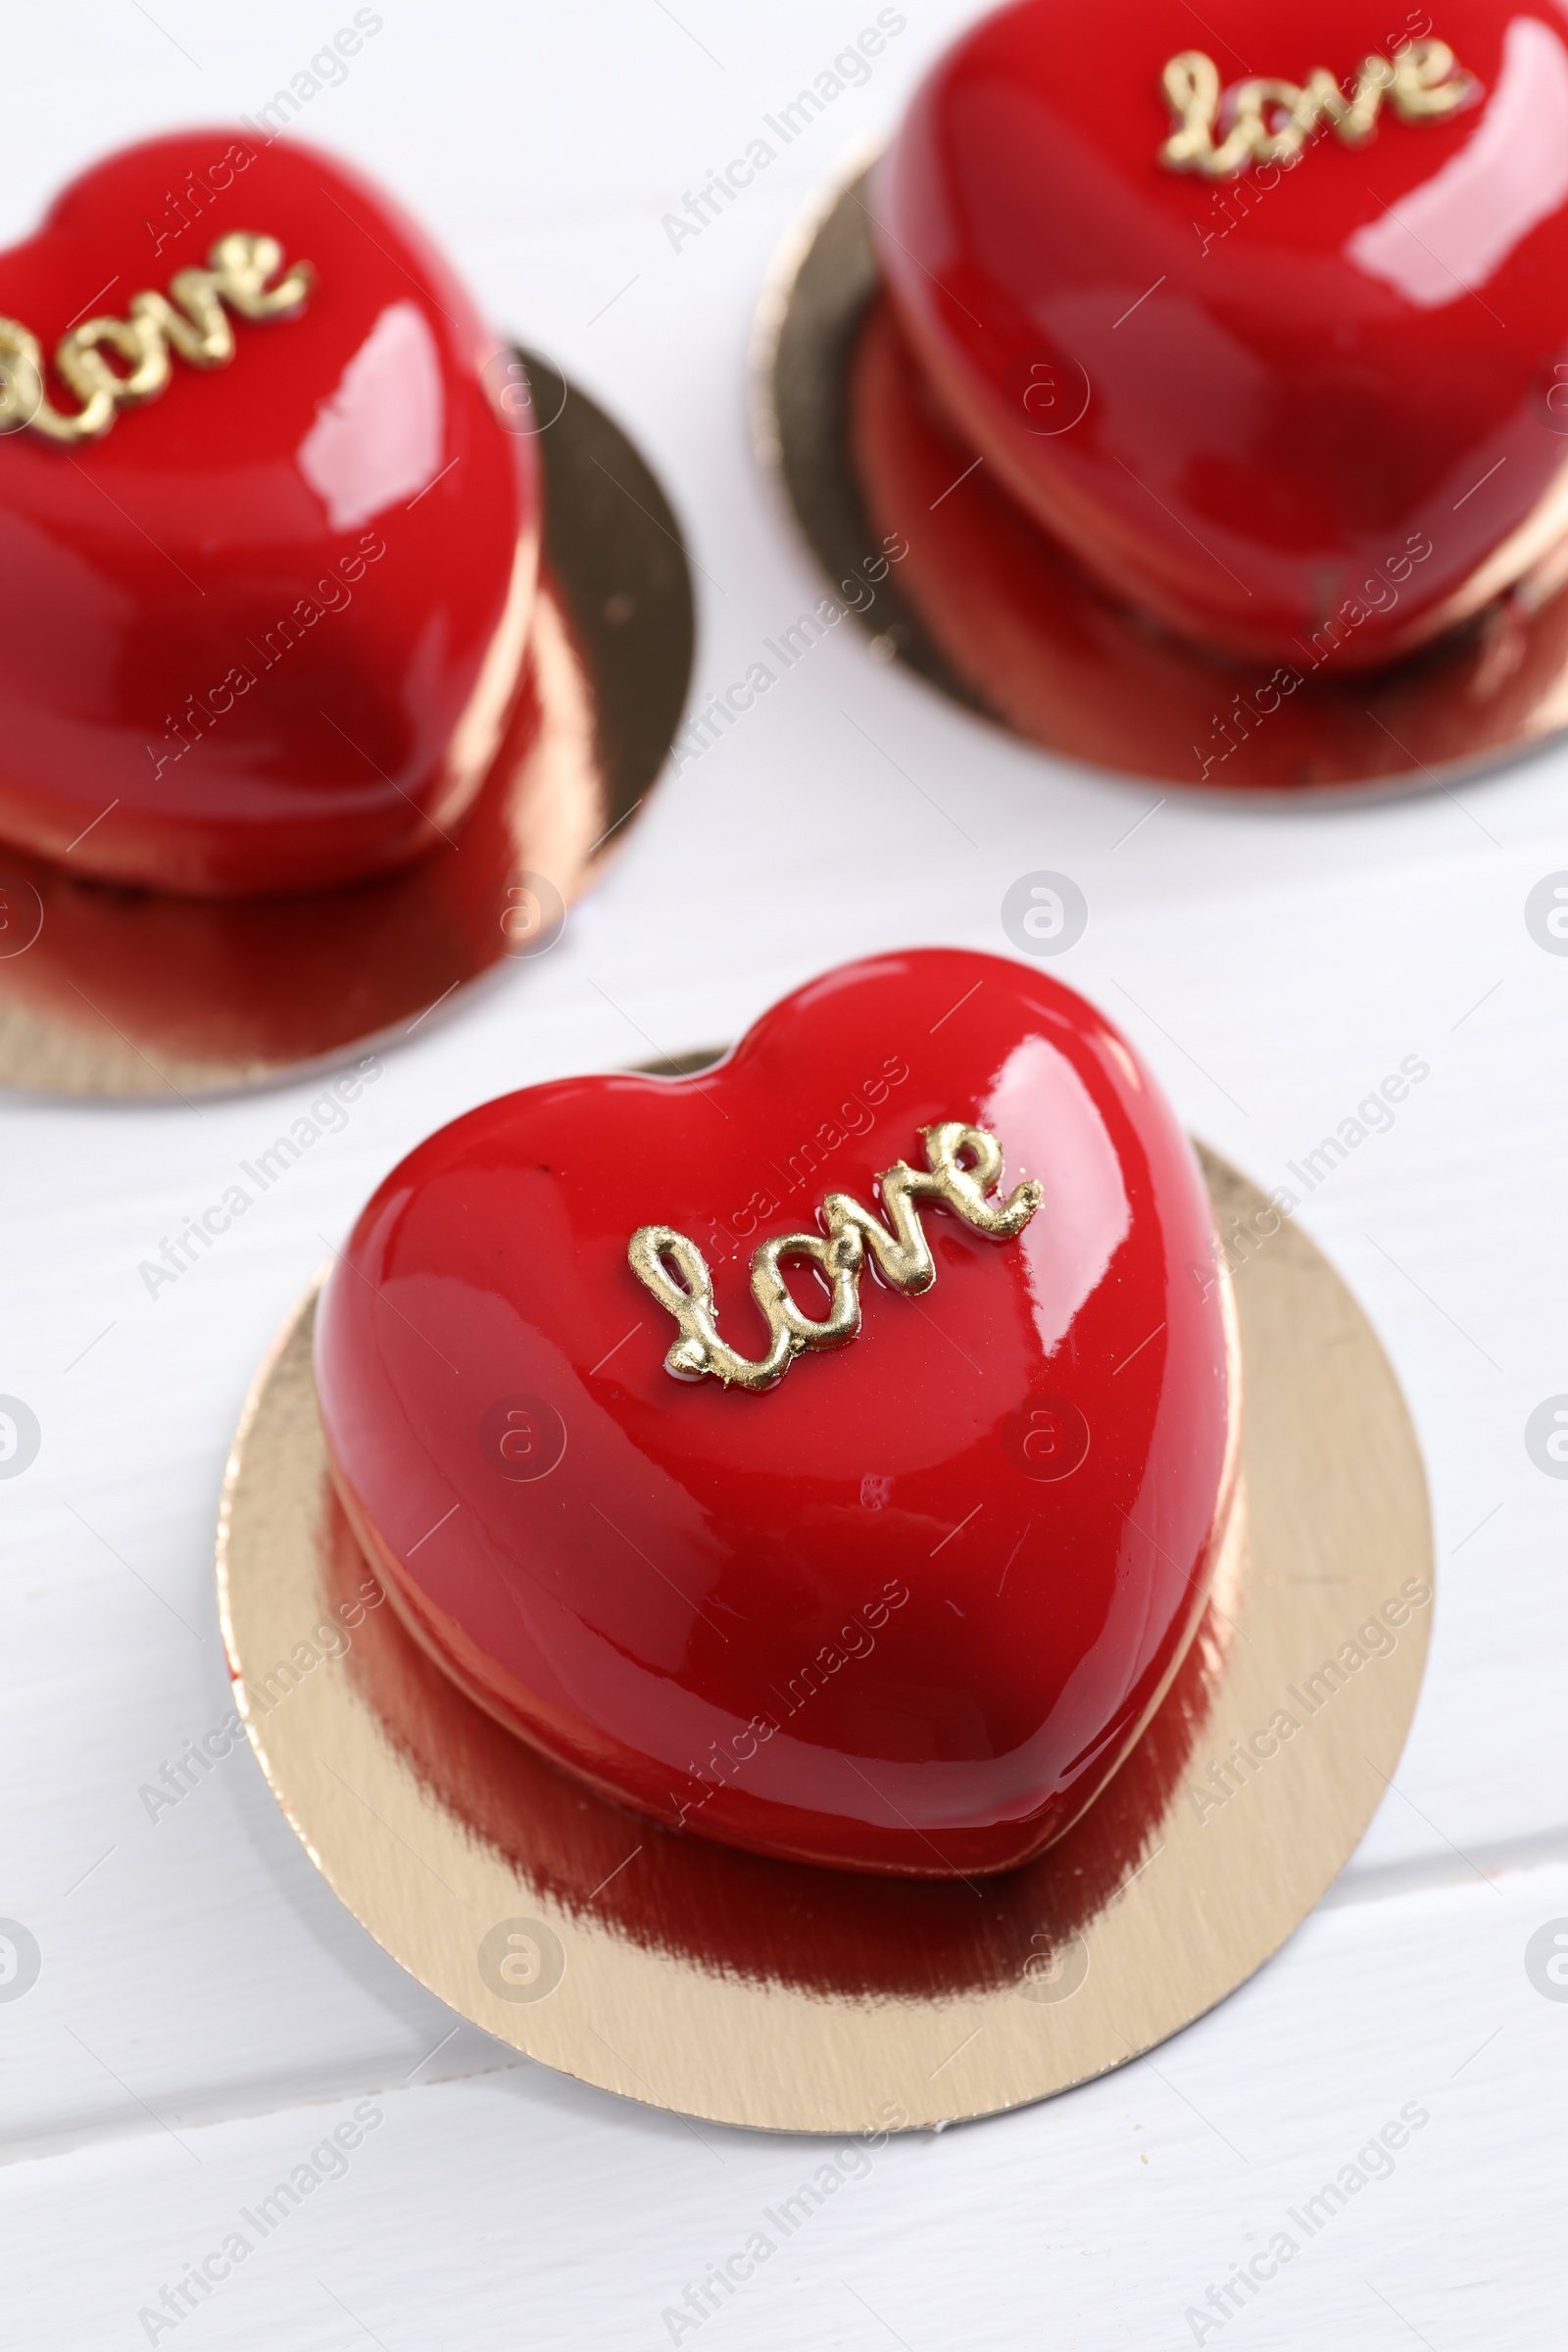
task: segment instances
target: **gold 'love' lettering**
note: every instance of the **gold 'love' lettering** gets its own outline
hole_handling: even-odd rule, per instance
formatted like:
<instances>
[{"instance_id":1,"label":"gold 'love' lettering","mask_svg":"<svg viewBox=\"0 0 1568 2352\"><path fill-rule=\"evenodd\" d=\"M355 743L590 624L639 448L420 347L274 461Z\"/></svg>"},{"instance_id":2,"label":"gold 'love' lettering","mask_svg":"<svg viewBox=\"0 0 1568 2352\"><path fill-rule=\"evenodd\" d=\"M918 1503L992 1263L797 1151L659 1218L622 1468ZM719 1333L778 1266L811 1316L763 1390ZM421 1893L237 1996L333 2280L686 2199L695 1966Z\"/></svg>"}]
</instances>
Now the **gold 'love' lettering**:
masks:
<instances>
[{"instance_id":1,"label":"gold 'love' lettering","mask_svg":"<svg viewBox=\"0 0 1568 2352\"><path fill-rule=\"evenodd\" d=\"M944 1204L981 1234L1002 1242L1020 1234L1041 1203L1042 1188L1033 1178L1021 1181L1005 1200L987 1199L1003 1174L1003 1149L990 1131L951 1120L921 1129L928 1168L918 1172L901 1160L877 1179L887 1223L844 1192L828 1194L818 1214L822 1231L775 1237L761 1245L753 1257L749 1287L770 1332L766 1354L753 1360L738 1353L718 1336L711 1274L703 1252L688 1237L665 1225L644 1225L628 1244L628 1261L639 1279L675 1320L682 1334L665 1354L665 1369L678 1378L692 1382L709 1377L757 1393L774 1386L800 1352L839 1347L857 1338L860 1328L859 1281L868 1249L887 1284L910 1296L932 1288L937 1268L917 1211L920 1201ZM825 1317L804 1313L785 1285L782 1263L800 1259L817 1265L830 1286L831 1301Z\"/></svg>"},{"instance_id":2,"label":"gold 'love' lettering","mask_svg":"<svg viewBox=\"0 0 1568 2352\"><path fill-rule=\"evenodd\" d=\"M1253 77L1223 91L1217 67L1206 54L1194 50L1175 56L1163 70L1163 88L1177 125L1158 153L1164 168L1217 179L1237 176L1252 163L1290 165L1298 159L1310 138L1331 127L1347 145L1361 145L1373 135L1385 98L1405 123L1446 121L1477 95L1480 84L1459 67L1450 46L1430 37L1401 45L1391 59L1370 54L1363 61L1349 95L1324 68L1314 71L1303 85L1277 78ZM1222 120L1229 126L1216 138Z\"/></svg>"},{"instance_id":3,"label":"gold 'love' lettering","mask_svg":"<svg viewBox=\"0 0 1568 2352\"><path fill-rule=\"evenodd\" d=\"M62 413L50 403L38 339L19 320L0 318L0 432L30 427L57 443L72 445L100 437L111 428L119 409L139 406L163 393L172 378L172 350L198 369L225 366L235 355L235 338L224 306L251 320L287 318L302 309L316 277L311 263L293 263L274 285L268 282L283 265L282 246L271 236L233 231L218 239L209 251L207 268L182 270L170 281L172 300L151 289L133 295L127 318L96 317L73 328L59 341L54 358L59 374L83 403L77 414ZM123 365L123 373L105 355L112 352Z\"/></svg>"}]
</instances>

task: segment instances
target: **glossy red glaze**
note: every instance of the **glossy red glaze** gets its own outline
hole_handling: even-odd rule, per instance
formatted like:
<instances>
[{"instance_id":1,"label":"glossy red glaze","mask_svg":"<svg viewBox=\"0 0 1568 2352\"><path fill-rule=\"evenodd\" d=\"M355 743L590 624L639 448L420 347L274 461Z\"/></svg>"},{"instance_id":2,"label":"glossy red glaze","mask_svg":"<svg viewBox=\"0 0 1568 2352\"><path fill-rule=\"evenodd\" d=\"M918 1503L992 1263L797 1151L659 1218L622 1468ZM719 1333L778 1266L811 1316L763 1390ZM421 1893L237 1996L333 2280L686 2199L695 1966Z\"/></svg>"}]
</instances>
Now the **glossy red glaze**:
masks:
<instances>
[{"instance_id":1,"label":"glossy red glaze","mask_svg":"<svg viewBox=\"0 0 1568 2352\"><path fill-rule=\"evenodd\" d=\"M529 1886L574 1913L609 1922L633 1944L666 1950L708 1970L865 1999L909 1999L940 1989L958 1998L1002 1990L1040 1971L1042 1942L1093 1931L1095 1921L1163 1841L1158 1827L1189 1776L1194 1754L1210 1754L1208 1718L1217 1673L1234 1638L1212 1595L1184 1660L1152 1722L1103 1794L1034 1866L977 1881L826 1873L628 1819L621 1805L601 1798L478 1709L409 1634L373 1580L329 1480L322 1480L315 1525L316 1573L326 1616L352 1632L346 1672L437 1801L466 1822L475 1840L502 1853ZM622 1866L638 1843L644 1850L635 1868Z\"/></svg>"},{"instance_id":2,"label":"glossy red glaze","mask_svg":"<svg viewBox=\"0 0 1568 2352\"><path fill-rule=\"evenodd\" d=\"M919 92L873 187L879 260L902 321L951 417L1020 502L1111 589L1182 633L1230 652L1300 662L1332 620L1339 667L1382 662L1464 617L1523 574L1568 522L1568 24L1559 8L1516 12L1470 0L1410 14L1364 0L1216 0L1202 12L1135 0L1109 10L1030 0L984 20L948 54ZM1162 169L1157 154L1172 125L1160 75L1179 51L1207 51L1228 87L1251 73L1300 82L1318 66L1350 82L1367 54L1387 55L1409 25L1446 40L1483 87L1476 103L1445 122L1404 123L1386 109L1371 143L1355 149L1327 132L1289 169L1256 166L1225 182Z\"/></svg>"},{"instance_id":3,"label":"glossy red glaze","mask_svg":"<svg viewBox=\"0 0 1568 2352\"><path fill-rule=\"evenodd\" d=\"M1047 748L1124 774L1154 776L1206 790L1337 792L1391 780L1422 788L1465 761L1501 757L1562 726L1568 659L1568 598L1561 581L1562 552L1441 644L1370 673L1344 671L1335 659L1223 666L1111 597L982 468L958 495L943 496L971 459L943 416L884 300L876 301L858 334L848 385L850 444L873 544L890 531L908 544L896 582L953 666L1013 729Z\"/></svg>"},{"instance_id":4,"label":"glossy red glaze","mask_svg":"<svg viewBox=\"0 0 1568 2352\"><path fill-rule=\"evenodd\" d=\"M1149 1718L1190 1642L1229 1506L1236 1396L1208 1201L1190 1149L1145 1069L1093 1006L1030 968L965 952L922 951L840 968L774 1007L718 1069L677 1082L629 1075L568 1079L506 1098L454 1122L402 1162L367 1207L325 1291L317 1327L317 1380L335 1477L356 1529L411 1628L460 1684L509 1727L613 1797L715 1838L789 1858L921 1876L978 1875L1022 1864L1063 1832L1102 1787ZM919 1129L950 1116L990 1126L1006 1153L1005 1186L1034 1173L1046 1200L1018 1240L992 1243L947 1212L928 1213L939 1278L919 1300L864 1281L862 1335L835 1352L804 1355L766 1395L676 1382L662 1366L677 1328L628 1269L625 1246L639 1224L670 1222L708 1251L730 1344L762 1351L744 1277L759 1240L805 1227L829 1188L871 1200L878 1172L920 1152Z\"/></svg>"},{"instance_id":5,"label":"glossy red glaze","mask_svg":"<svg viewBox=\"0 0 1568 2352\"><path fill-rule=\"evenodd\" d=\"M236 356L211 372L174 358L172 383L146 406L122 410L105 437L68 448L24 428L0 439L0 838L112 880L220 896L322 887L405 864L454 825L479 787L520 681L540 528L534 444L503 428L480 369L496 348L470 299L415 224L367 181L310 149L217 129L162 139L113 156L70 186L33 239L0 256L0 313L30 328L47 354L81 314L123 316L136 290L162 291L231 229L270 234L318 273L307 307L296 318L234 321ZM51 399L66 414L80 406L50 368Z\"/></svg>"}]
</instances>

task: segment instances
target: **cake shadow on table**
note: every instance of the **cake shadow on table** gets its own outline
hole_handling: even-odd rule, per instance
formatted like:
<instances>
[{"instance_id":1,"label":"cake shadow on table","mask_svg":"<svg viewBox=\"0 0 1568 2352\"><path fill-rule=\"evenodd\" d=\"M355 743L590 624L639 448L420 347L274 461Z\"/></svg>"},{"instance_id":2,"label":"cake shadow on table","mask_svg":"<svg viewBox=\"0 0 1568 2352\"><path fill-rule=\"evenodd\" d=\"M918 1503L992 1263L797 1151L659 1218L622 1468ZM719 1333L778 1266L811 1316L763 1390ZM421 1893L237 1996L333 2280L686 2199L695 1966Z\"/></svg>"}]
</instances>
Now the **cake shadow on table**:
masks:
<instances>
[{"instance_id":1,"label":"cake shadow on table","mask_svg":"<svg viewBox=\"0 0 1568 2352\"><path fill-rule=\"evenodd\" d=\"M1133 1752L1081 1821L1034 1864L993 1879L934 1881L847 1872L772 1859L668 1828L614 1804L546 1760L468 1699L428 1657L388 1605L367 1614L345 1661L362 1696L433 1799L479 1842L497 1851L540 1894L634 1942L711 1972L826 1995L897 1999L986 1994L1022 1982L1094 1921L1159 1847L1158 1832L1208 1713L1224 1663L1227 1624L1211 1598L1174 1683ZM326 1609L352 1610L370 1570L328 1477L320 1478L316 1545L320 1597Z\"/></svg>"}]
</instances>

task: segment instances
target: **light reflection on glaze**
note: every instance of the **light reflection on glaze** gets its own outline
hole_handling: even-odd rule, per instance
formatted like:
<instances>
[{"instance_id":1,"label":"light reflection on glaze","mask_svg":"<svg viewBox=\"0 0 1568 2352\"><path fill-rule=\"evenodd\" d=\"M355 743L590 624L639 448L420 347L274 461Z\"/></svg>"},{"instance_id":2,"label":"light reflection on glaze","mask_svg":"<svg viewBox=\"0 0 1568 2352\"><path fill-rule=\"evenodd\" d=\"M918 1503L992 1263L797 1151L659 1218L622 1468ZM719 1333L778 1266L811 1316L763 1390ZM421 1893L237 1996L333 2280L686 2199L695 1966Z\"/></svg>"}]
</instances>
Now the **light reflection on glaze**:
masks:
<instances>
[{"instance_id":1,"label":"light reflection on glaze","mask_svg":"<svg viewBox=\"0 0 1568 2352\"><path fill-rule=\"evenodd\" d=\"M1055 1355L1079 1309L1094 1291L1130 1228L1131 1214L1117 1154L1100 1112L1077 1071L1044 1035L1023 1040L1008 1056L985 1101L985 1125L1005 1140L1010 1180L1021 1169L1046 1184L1048 1211L1025 1228L1018 1245L1026 1260L1038 1344L1045 1359Z\"/></svg>"},{"instance_id":2,"label":"light reflection on glaze","mask_svg":"<svg viewBox=\"0 0 1568 2352\"><path fill-rule=\"evenodd\" d=\"M1519 17L1506 29L1502 74L1466 146L1426 183L1354 232L1346 248L1348 259L1369 275L1386 282L1421 310L1441 309L1485 286L1529 233L1568 200L1568 54L1560 37L1535 17Z\"/></svg>"}]
</instances>

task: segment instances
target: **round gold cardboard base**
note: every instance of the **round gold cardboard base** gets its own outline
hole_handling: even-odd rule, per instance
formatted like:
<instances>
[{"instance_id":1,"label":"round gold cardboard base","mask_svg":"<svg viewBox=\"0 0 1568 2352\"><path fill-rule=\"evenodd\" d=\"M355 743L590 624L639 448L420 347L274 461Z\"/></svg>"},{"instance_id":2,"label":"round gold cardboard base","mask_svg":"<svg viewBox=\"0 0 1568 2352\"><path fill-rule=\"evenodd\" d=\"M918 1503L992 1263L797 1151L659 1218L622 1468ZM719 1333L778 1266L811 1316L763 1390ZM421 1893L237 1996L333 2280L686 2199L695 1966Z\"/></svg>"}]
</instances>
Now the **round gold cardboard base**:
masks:
<instances>
[{"instance_id":1,"label":"round gold cardboard base","mask_svg":"<svg viewBox=\"0 0 1568 2352\"><path fill-rule=\"evenodd\" d=\"M618 426L541 359L523 353L534 394L545 488L545 538L529 677L490 774L459 830L403 872L332 891L247 901L200 900L96 884L0 845L0 1083L50 1094L181 1098L287 1077L371 1043L392 1043L446 1015L465 983L555 944L568 904L598 876L662 769L683 709L694 650L694 599L678 523L650 468Z\"/></svg>"},{"instance_id":2,"label":"round gold cardboard base","mask_svg":"<svg viewBox=\"0 0 1568 2352\"><path fill-rule=\"evenodd\" d=\"M753 345L753 438L838 598L856 612L882 658L899 660L951 700L1045 749L1106 769L1204 791L1299 803L1452 783L1533 748L1568 724L1568 550L1559 548L1531 575L1452 636L1381 671L1342 672L1333 653L1303 645L1287 691L1276 665L1232 662L1190 647L1102 592L1017 506L941 416L890 315L870 241L874 156L861 149L779 253L760 307Z\"/></svg>"},{"instance_id":3,"label":"round gold cardboard base","mask_svg":"<svg viewBox=\"0 0 1568 2352\"><path fill-rule=\"evenodd\" d=\"M1433 1559L1424 1477L1412 1430L1390 1367L1355 1301L1317 1250L1231 1168L1204 1155L1220 1234L1231 1239L1245 1376L1242 1510L1198 1641L1142 1743L1081 1825L1030 1869L977 1885L877 1879L770 1861L659 1828L569 1781L466 1702L404 1633L353 1541L329 1480L310 1363L317 1290L296 1309L254 1384L227 1467L219 1540L219 1602L239 1705L268 1780L306 1849L343 1901L400 1963L463 2016L545 2064L647 2103L736 2125L837 2134L979 2117L1058 2092L1147 2051L1233 1991L1293 1932L1353 1850L1395 1769L1418 1694L1428 1642Z\"/></svg>"}]
</instances>

